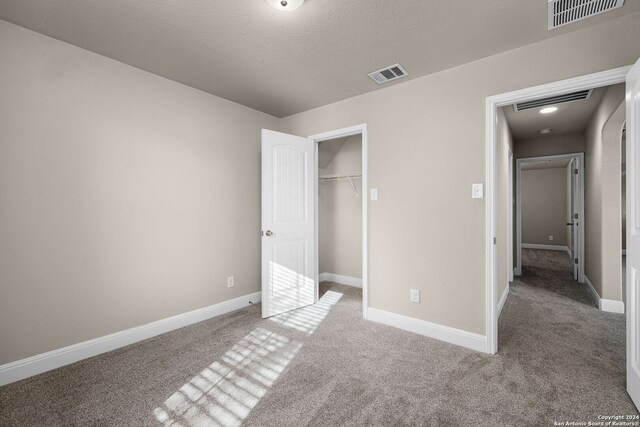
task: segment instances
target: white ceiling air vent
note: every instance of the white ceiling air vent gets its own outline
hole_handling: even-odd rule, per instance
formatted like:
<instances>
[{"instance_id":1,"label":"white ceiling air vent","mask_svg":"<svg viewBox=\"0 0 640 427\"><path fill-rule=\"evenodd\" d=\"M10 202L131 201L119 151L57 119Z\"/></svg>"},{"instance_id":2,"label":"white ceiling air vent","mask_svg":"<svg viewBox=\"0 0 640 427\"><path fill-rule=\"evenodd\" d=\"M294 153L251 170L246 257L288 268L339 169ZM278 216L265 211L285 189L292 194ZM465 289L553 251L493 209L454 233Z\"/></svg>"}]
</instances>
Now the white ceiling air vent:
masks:
<instances>
[{"instance_id":1,"label":"white ceiling air vent","mask_svg":"<svg viewBox=\"0 0 640 427\"><path fill-rule=\"evenodd\" d=\"M403 77L404 77L408 74L404 68L399 64L395 64L376 71L372 72L368 74L376 83L381 84Z\"/></svg>"},{"instance_id":2,"label":"white ceiling air vent","mask_svg":"<svg viewBox=\"0 0 640 427\"><path fill-rule=\"evenodd\" d=\"M625 0L548 0L548 29L550 30L606 12L623 6Z\"/></svg>"},{"instance_id":3,"label":"white ceiling air vent","mask_svg":"<svg viewBox=\"0 0 640 427\"><path fill-rule=\"evenodd\" d=\"M540 108L546 106L568 102L588 99L592 96L593 88L585 90L544 98L514 104L513 107L515 112L536 108Z\"/></svg>"}]
</instances>

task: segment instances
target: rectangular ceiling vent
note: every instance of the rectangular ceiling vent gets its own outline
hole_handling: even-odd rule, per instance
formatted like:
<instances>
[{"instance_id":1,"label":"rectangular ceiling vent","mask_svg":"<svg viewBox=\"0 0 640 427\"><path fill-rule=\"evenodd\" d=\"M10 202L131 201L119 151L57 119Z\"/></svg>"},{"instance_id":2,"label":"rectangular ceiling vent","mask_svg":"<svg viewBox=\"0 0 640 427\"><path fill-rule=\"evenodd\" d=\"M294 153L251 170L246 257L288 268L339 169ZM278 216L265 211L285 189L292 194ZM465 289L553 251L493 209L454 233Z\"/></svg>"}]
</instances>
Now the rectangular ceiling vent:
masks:
<instances>
[{"instance_id":1,"label":"rectangular ceiling vent","mask_svg":"<svg viewBox=\"0 0 640 427\"><path fill-rule=\"evenodd\" d=\"M624 5L624 0L548 0L548 29L551 30L578 21L619 8Z\"/></svg>"},{"instance_id":2,"label":"rectangular ceiling vent","mask_svg":"<svg viewBox=\"0 0 640 427\"><path fill-rule=\"evenodd\" d=\"M404 68L399 64L395 64L377 71L372 72L368 74L376 83L381 84L403 77L404 77L408 74Z\"/></svg>"},{"instance_id":3,"label":"rectangular ceiling vent","mask_svg":"<svg viewBox=\"0 0 640 427\"><path fill-rule=\"evenodd\" d=\"M581 100L589 99L592 95L593 89L584 90L560 95L518 103L513 105L513 107L516 112L535 108L540 108L545 106Z\"/></svg>"}]
</instances>

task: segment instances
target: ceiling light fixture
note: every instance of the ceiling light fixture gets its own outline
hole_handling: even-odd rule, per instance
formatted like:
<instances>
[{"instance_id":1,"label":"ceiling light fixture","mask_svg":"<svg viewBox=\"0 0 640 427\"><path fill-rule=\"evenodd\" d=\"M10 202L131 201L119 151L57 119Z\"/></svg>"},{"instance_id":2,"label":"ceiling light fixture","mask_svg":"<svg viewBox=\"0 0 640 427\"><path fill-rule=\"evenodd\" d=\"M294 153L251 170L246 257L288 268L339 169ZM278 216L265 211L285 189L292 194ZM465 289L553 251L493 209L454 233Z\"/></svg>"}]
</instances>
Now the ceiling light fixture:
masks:
<instances>
[{"instance_id":1,"label":"ceiling light fixture","mask_svg":"<svg viewBox=\"0 0 640 427\"><path fill-rule=\"evenodd\" d=\"M540 113L545 114L553 113L554 112L558 110L558 107L547 107L540 110Z\"/></svg>"},{"instance_id":2,"label":"ceiling light fixture","mask_svg":"<svg viewBox=\"0 0 640 427\"><path fill-rule=\"evenodd\" d=\"M304 0L267 0L270 6L279 11L288 12L292 11L296 9L301 6Z\"/></svg>"},{"instance_id":3,"label":"ceiling light fixture","mask_svg":"<svg viewBox=\"0 0 640 427\"><path fill-rule=\"evenodd\" d=\"M539 129L539 134L541 134L542 135L551 133L552 129L550 128Z\"/></svg>"}]
</instances>

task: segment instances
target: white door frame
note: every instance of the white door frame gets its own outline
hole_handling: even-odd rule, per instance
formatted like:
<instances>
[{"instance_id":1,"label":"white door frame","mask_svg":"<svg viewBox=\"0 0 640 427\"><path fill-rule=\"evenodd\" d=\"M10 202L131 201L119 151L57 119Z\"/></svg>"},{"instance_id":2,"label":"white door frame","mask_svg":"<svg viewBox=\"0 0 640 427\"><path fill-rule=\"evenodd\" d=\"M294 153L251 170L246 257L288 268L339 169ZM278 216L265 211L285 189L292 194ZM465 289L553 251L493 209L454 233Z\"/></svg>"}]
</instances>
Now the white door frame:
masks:
<instances>
[{"instance_id":1,"label":"white door frame","mask_svg":"<svg viewBox=\"0 0 640 427\"><path fill-rule=\"evenodd\" d=\"M579 175L578 186L576 189L577 199L578 221L578 229L576 230L578 237L578 245L577 249L578 257L578 281L584 284L584 259L585 255L584 236L585 231L584 198L584 153L573 153L569 154L553 155L516 159L516 247L516 274L520 276L522 269L522 169L523 165L542 161L569 160L576 159L578 163L578 168L581 172Z\"/></svg>"},{"instance_id":2,"label":"white door frame","mask_svg":"<svg viewBox=\"0 0 640 427\"><path fill-rule=\"evenodd\" d=\"M368 306L368 196L368 182L367 155L368 151L367 128L367 124L360 124L349 127L326 132L310 136L308 137L316 143L315 166L315 195L316 199L315 208L315 223L316 255L319 259L318 236L318 143L324 141L361 134L362 141L362 245L362 302L363 318L367 320Z\"/></svg>"},{"instance_id":3,"label":"white door frame","mask_svg":"<svg viewBox=\"0 0 640 427\"><path fill-rule=\"evenodd\" d=\"M513 282L514 278L514 265L513 260L514 256L513 252L514 250L513 227L514 205L514 155L511 147L508 147L508 153L507 157L508 167L508 178L507 203L507 262L507 278L508 282ZM509 285L507 282L507 288Z\"/></svg>"},{"instance_id":4,"label":"white door frame","mask_svg":"<svg viewBox=\"0 0 640 427\"><path fill-rule=\"evenodd\" d=\"M486 144L485 149L486 179L485 236L486 248L486 319L487 353L494 354L498 351L498 326L497 309L498 299L496 294L497 286L497 260L494 241L496 235L497 213L496 198L497 192L497 144L496 140L497 132L497 108L516 103L554 95L616 84L626 82L625 77L631 66L627 66L592 74L487 97L486 102Z\"/></svg>"}]
</instances>

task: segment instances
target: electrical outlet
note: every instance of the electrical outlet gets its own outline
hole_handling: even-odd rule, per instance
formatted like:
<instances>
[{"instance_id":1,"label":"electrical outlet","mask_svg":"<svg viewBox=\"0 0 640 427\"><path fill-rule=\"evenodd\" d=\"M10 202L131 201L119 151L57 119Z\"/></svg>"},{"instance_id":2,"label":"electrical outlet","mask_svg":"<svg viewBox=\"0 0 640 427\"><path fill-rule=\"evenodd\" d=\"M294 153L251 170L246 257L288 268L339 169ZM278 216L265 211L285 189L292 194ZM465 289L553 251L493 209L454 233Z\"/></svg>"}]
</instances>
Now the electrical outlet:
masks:
<instances>
[{"instance_id":1,"label":"electrical outlet","mask_svg":"<svg viewBox=\"0 0 640 427\"><path fill-rule=\"evenodd\" d=\"M420 301L420 291L415 289L411 289L410 292L410 301L413 303L419 303Z\"/></svg>"},{"instance_id":2,"label":"electrical outlet","mask_svg":"<svg viewBox=\"0 0 640 427\"><path fill-rule=\"evenodd\" d=\"M227 279L227 287L230 288L234 287L235 285L235 281L234 276L229 276Z\"/></svg>"},{"instance_id":3,"label":"electrical outlet","mask_svg":"<svg viewBox=\"0 0 640 427\"><path fill-rule=\"evenodd\" d=\"M553 235L549 235L548 239L550 240L548 241L553 241L554 238Z\"/></svg>"}]
</instances>

